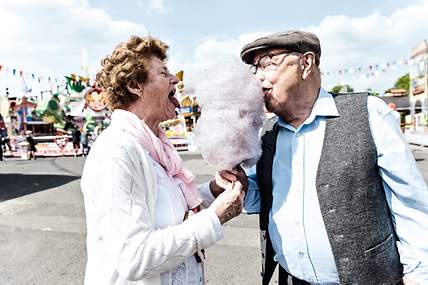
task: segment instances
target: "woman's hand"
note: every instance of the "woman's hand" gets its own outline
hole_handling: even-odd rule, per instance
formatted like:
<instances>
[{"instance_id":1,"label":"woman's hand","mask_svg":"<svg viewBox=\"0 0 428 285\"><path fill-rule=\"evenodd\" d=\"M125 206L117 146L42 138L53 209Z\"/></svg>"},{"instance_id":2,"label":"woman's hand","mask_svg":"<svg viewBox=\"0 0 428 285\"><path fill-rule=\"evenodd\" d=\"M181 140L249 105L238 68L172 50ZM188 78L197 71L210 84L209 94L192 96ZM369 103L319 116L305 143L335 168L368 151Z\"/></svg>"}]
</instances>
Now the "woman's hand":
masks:
<instances>
[{"instance_id":1,"label":"woman's hand","mask_svg":"<svg viewBox=\"0 0 428 285\"><path fill-rule=\"evenodd\" d=\"M225 191L218 196L215 201L211 204L210 208L214 210L219 219L222 224L239 215L242 211L243 205L243 201L245 193L242 189L242 184L238 181L227 184Z\"/></svg>"}]
</instances>

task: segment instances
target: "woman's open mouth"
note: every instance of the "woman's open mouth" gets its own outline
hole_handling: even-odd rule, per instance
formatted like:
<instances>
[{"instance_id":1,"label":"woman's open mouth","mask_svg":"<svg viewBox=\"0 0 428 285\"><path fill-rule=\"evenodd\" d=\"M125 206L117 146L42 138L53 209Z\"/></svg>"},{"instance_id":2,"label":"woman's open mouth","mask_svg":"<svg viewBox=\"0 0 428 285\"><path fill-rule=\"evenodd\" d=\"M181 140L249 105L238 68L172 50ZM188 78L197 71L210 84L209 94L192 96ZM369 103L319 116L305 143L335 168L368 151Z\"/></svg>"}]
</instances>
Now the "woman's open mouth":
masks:
<instances>
[{"instance_id":1,"label":"woman's open mouth","mask_svg":"<svg viewBox=\"0 0 428 285\"><path fill-rule=\"evenodd\" d=\"M180 103L178 101L175 97L176 89L175 89L171 90L171 91L168 96L169 99L176 108L180 108Z\"/></svg>"}]
</instances>

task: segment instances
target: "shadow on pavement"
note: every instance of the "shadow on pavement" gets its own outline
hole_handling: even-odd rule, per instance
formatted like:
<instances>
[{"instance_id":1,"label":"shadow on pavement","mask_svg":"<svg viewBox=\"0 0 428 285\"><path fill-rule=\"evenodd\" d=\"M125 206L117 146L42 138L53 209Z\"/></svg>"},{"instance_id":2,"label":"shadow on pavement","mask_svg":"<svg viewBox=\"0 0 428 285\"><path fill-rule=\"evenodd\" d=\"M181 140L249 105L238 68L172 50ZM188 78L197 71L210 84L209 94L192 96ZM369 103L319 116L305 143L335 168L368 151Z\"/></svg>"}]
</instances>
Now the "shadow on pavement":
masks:
<instances>
[{"instance_id":1,"label":"shadow on pavement","mask_svg":"<svg viewBox=\"0 0 428 285\"><path fill-rule=\"evenodd\" d=\"M11 173L9 174L0 174L0 202L29 194L38 192L46 190L63 185L80 178L79 176L59 175L46 175L42 174L38 175L30 174L29 175L23 174L19 174Z\"/></svg>"}]
</instances>

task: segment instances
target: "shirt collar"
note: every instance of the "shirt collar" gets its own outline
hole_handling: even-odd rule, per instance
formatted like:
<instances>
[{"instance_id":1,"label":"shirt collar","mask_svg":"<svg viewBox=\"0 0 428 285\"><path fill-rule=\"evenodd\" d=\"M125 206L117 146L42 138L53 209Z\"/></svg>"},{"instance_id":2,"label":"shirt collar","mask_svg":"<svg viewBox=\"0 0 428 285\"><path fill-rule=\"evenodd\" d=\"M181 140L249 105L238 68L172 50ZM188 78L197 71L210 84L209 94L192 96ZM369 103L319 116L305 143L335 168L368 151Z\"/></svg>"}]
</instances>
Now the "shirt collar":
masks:
<instances>
[{"instance_id":1,"label":"shirt collar","mask_svg":"<svg viewBox=\"0 0 428 285\"><path fill-rule=\"evenodd\" d=\"M317 116L330 117L338 117L339 115L333 96L324 89L320 87L320 90L310 115L300 127L297 131L303 126L309 124L313 122ZM278 122L279 126L296 131L297 130L296 129L287 123L281 118L278 118Z\"/></svg>"},{"instance_id":2,"label":"shirt collar","mask_svg":"<svg viewBox=\"0 0 428 285\"><path fill-rule=\"evenodd\" d=\"M322 88L320 88L319 94L317 99L315 103L310 116L308 119L312 116L331 116L335 117L339 116L334 99L332 95Z\"/></svg>"}]
</instances>

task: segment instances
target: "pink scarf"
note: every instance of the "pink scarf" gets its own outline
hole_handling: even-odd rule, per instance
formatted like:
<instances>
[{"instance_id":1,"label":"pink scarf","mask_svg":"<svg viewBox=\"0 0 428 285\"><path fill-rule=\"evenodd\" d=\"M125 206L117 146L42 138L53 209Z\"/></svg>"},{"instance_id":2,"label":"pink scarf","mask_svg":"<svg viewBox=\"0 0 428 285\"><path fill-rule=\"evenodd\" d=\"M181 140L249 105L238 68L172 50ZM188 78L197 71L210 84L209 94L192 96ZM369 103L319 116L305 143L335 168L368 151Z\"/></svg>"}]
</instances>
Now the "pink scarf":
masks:
<instances>
[{"instance_id":1,"label":"pink scarf","mask_svg":"<svg viewBox=\"0 0 428 285\"><path fill-rule=\"evenodd\" d=\"M112 115L112 124L116 125L135 137L142 147L149 152L150 156L163 166L167 173L169 175L181 181L180 188L190 209L195 209L201 204L202 200L197 189L195 181L195 176L188 170L183 167L183 162L171 142L167 139L163 130L159 129L159 136L157 137L148 126L133 113L120 109L116 109Z\"/></svg>"}]
</instances>

